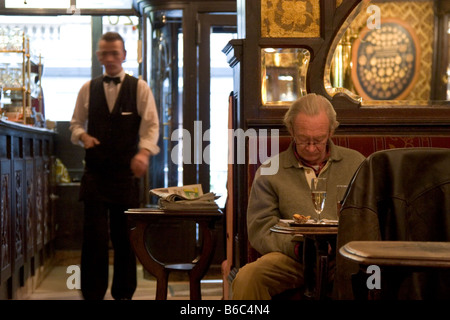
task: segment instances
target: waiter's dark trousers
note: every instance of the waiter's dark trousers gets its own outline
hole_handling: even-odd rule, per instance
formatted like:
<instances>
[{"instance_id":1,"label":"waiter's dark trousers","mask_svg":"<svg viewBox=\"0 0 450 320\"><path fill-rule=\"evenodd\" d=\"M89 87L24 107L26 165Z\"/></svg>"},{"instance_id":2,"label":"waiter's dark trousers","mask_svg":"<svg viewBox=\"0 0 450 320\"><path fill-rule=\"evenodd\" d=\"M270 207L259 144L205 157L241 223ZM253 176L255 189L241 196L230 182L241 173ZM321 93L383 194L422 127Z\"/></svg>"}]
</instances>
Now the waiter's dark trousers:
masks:
<instances>
[{"instance_id":1,"label":"waiter's dark trousers","mask_svg":"<svg viewBox=\"0 0 450 320\"><path fill-rule=\"evenodd\" d=\"M84 299L89 300L99 300L103 299L108 288L109 246L109 237L110 235L114 253L114 271L111 290L111 294L114 299L131 299L137 286L136 275L136 257L130 245L128 234L127 215L123 212L130 208L128 206L112 204L99 201L84 200L84 222L83 239L81 263L81 289Z\"/></svg>"}]
</instances>

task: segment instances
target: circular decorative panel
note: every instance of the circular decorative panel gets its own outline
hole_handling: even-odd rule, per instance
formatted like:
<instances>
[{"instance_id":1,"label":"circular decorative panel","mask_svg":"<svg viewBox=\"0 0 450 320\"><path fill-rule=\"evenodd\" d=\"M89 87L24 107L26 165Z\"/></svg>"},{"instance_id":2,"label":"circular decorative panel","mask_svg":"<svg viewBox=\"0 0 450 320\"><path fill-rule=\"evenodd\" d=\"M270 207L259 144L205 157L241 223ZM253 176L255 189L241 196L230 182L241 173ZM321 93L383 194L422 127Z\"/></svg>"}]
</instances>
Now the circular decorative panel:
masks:
<instances>
[{"instance_id":1,"label":"circular decorative panel","mask_svg":"<svg viewBox=\"0 0 450 320\"><path fill-rule=\"evenodd\" d=\"M381 20L380 28L376 29L370 29L365 27L358 38L354 43L352 50L352 79L358 93L363 99L372 100L392 100L405 98L412 89L417 79L419 73L420 61L420 47L413 29L404 21L396 19Z\"/></svg>"}]
</instances>

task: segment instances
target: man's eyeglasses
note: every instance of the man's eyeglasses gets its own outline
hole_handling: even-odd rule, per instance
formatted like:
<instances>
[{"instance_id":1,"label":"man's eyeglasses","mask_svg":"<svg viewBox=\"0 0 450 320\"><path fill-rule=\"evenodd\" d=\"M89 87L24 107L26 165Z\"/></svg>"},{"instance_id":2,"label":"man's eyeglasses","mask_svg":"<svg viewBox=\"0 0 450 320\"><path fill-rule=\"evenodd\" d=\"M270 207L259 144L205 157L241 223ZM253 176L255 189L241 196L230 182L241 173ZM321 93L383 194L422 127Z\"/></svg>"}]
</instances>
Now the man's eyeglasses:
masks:
<instances>
[{"instance_id":1,"label":"man's eyeglasses","mask_svg":"<svg viewBox=\"0 0 450 320\"><path fill-rule=\"evenodd\" d=\"M308 146L312 146L318 148L322 148L327 145L327 139L325 139L319 142L320 141L311 141L313 142L301 141L302 140L297 141L294 137L294 143L299 146L303 148L307 147Z\"/></svg>"}]
</instances>

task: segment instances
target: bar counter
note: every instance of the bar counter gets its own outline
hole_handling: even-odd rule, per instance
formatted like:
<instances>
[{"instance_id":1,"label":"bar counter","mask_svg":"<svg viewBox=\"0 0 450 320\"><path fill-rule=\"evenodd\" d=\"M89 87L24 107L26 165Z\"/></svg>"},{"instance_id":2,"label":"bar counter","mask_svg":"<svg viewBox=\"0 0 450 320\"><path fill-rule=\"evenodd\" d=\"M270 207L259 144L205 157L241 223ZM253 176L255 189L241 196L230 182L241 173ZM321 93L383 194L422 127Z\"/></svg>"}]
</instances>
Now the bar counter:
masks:
<instances>
[{"instance_id":1,"label":"bar counter","mask_svg":"<svg viewBox=\"0 0 450 320\"><path fill-rule=\"evenodd\" d=\"M0 300L9 299L23 299L34 290L36 285L45 273L54 254L52 243L54 236L54 221L53 204L51 200L52 187L54 183L52 171L54 132L50 130L12 122L0 118L0 190L1 194L0 225L0 237L1 241L0 254Z\"/></svg>"}]
</instances>

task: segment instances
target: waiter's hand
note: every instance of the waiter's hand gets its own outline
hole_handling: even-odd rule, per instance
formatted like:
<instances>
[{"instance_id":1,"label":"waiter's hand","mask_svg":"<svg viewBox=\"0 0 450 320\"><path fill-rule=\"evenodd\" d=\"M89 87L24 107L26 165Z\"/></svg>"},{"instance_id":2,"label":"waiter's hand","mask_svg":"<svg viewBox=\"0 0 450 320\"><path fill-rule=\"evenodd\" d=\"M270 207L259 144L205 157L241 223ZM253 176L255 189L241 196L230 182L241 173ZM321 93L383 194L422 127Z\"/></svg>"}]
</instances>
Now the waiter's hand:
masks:
<instances>
[{"instance_id":1,"label":"waiter's hand","mask_svg":"<svg viewBox=\"0 0 450 320\"><path fill-rule=\"evenodd\" d=\"M135 155L131 161L131 169L134 175L139 178L143 176L147 171L149 163L150 152L146 149L140 149L140 151Z\"/></svg>"},{"instance_id":2,"label":"waiter's hand","mask_svg":"<svg viewBox=\"0 0 450 320\"><path fill-rule=\"evenodd\" d=\"M84 148L87 149L95 147L95 146L100 144L100 141L94 137L93 137L86 133L83 133L80 137L80 139L83 143L84 144Z\"/></svg>"}]
</instances>

